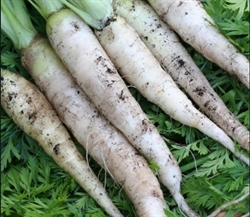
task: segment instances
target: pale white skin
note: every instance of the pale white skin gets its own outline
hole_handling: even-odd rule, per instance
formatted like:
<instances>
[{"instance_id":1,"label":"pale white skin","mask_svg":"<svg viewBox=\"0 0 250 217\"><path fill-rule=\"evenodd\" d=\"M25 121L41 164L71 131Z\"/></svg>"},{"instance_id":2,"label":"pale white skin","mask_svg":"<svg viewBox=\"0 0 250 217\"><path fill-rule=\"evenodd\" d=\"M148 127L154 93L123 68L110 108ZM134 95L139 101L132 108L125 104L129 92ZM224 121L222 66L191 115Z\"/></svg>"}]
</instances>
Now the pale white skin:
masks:
<instances>
[{"instance_id":1,"label":"pale white skin","mask_svg":"<svg viewBox=\"0 0 250 217\"><path fill-rule=\"evenodd\" d=\"M120 73L129 83L136 87L139 92L150 101L157 105L171 117L184 124L198 129L205 134L219 142L247 164L249 165L249 159L243 154L236 152L233 141L228 137L226 133L222 130L209 119L193 106L191 101L187 97L177 86L169 74L162 69L158 61L142 41L136 31L121 17L117 16L116 21L112 22L101 31L97 31L95 32L102 45ZM110 38L110 34L115 37Z\"/></svg>"},{"instance_id":2,"label":"pale white skin","mask_svg":"<svg viewBox=\"0 0 250 217\"><path fill-rule=\"evenodd\" d=\"M212 61L222 68L238 78L249 90L250 86L249 77L250 79L249 66L250 64L248 59L242 54L228 41L211 23L215 25L214 21L212 19L206 12L203 7L202 3L198 0L149 0L149 2L162 19L187 43L189 44L208 59Z\"/></svg>"},{"instance_id":3,"label":"pale white skin","mask_svg":"<svg viewBox=\"0 0 250 217\"><path fill-rule=\"evenodd\" d=\"M38 143L50 157L52 157L56 163L78 182L81 187L112 217L122 217L122 215L110 199L105 190L102 184L93 172L85 160L75 146L62 122L59 118L56 112L51 105L37 87L19 75L6 70L1 70L1 106L13 120L25 133L38 142Z\"/></svg>"},{"instance_id":4,"label":"pale white skin","mask_svg":"<svg viewBox=\"0 0 250 217\"><path fill-rule=\"evenodd\" d=\"M240 123L228 109L224 103L211 86L204 75L197 66L181 43L177 35L171 30L167 24L162 21L150 5L140 0L129 1L127 0L116 0L116 3L114 7L116 13L126 19L127 22L136 30L140 37L147 46L159 61L161 65L171 76L175 82L185 89L185 90L206 114L230 136L238 142L241 146L247 150L250 149L249 132L245 126Z\"/></svg>"},{"instance_id":5,"label":"pale white skin","mask_svg":"<svg viewBox=\"0 0 250 217\"><path fill-rule=\"evenodd\" d=\"M146 115L131 94L127 87L95 36L90 28L77 16L69 10L64 10L59 13L52 15L47 22L47 33L52 46L69 70L72 75L76 80L78 84L84 91L106 118L125 135L130 142L146 157L157 163L160 168L158 175L160 180L171 192L173 196L180 195L180 183L182 179L180 169L177 162L154 125L149 121Z\"/></svg>"},{"instance_id":6,"label":"pale white skin","mask_svg":"<svg viewBox=\"0 0 250 217\"><path fill-rule=\"evenodd\" d=\"M53 50L48 41L44 39L40 39L31 45L22 56L22 62L34 79L35 82L44 93L59 115L62 120L78 141L85 149L90 156L110 174L125 191L132 202L135 206L137 216L143 217L152 216L157 216L161 217L165 216L164 211L165 205L163 195L158 180L149 167L148 163L119 131L102 116L80 87L77 84Z\"/></svg>"}]
</instances>

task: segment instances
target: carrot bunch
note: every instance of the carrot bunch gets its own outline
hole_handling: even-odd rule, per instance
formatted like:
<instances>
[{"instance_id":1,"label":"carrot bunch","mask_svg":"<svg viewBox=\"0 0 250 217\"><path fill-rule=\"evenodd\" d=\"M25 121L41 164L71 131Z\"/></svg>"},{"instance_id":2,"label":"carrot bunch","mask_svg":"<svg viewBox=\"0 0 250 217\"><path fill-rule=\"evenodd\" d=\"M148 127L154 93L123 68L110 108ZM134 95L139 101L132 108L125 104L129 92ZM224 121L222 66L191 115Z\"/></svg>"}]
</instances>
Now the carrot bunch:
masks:
<instances>
[{"instance_id":1,"label":"carrot bunch","mask_svg":"<svg viewBox=\"0 0 250 217\"><path fill-rule=\"evenodd\" d=\"M250 165L248 156L236 148L233 139L243 148L249 151L249 131L229 110L214 90L181 43L176 33L171 30L167 23L171 23L171 28L178 28L180 22L184 23L181 16L172 23L172 18L186 10L185 16L196 13L202 17L196 20L202 20L206 13L198 1L179 2L164 5L159 1L150 1L156 12L147 3L137 0L116 0L112 6L111 1L101 0L97 2L85 0L78 1L70 0L53 1L37 0L28 0L46 20L46 31L48 39L41 37L33 26L28 16L24 2L20 0L16 5L10 0L2 0L1 15L4 20L2 30L13 42L16 49L21 55L22 64L51 104L64 124L92 158L123 188L134 206L138 216L166 216L164 198L160 183L167 187L181 211L186 215L192 217L199 216L187 203L181 191L182 174L177 161L154 124L149 119L129 90L128 84L133 86L149 101L161 108L168 116L185 125L194 128L223 145L245 164ZM46 141L36 139L44 136L43 129L47 132L50 128L41 125L37 127L42 129L40 135L34 136L32 132L32 123L22 121L22 114L25 118L32 108L27 104L25 114L16 109L11 112L10 108L22 107L22 104L12 104L8 92L2 98L1 104L4 109L26 133L35 139L58 164L77 180L84 189L88 189L88 185L81 185L82 176L89 177L88 173L80 172L67 161L75 161L72 153L62 146L68 155L61 157L67 160L62 162L50 154L52 150L56 155L61 152L60 143L53 145L47 152ZM241 54L213 27L211 19L209 24L201 24L211 37L216 33L222 41L220 45L232 51L230 62L234 69L224 68L233 74L240 72L237 76L244 84L249 73L245 65L250 62ZM93 197L110 216L123 216L113 204L104 204L98 199L107 197L100 184L96 184L99 196L93 194ZM199 41L208 41L208 45L204 44L204 55L209 59L209 48L213 43L209 38L197 39L196 49L200 48ZM179 87L180 85L208 116L202 113ZM156 175L151 171L147 160L156 164L158 168ZM21 97L34 97L25 88ZM3 70L2 79L6 80L5 76L14 74ZM17 15L21 12L24 16L23 22L19 21ZM5 91L11 91L11 87L0 86ZM197 36L185 35L188 40ZM54 130L46 134L54 136ZM16 78L18 82L24 78ZM26 124L30 131L25 130ZM222 52L220 56L225 56Z\"/></svg>"}]
</instances>

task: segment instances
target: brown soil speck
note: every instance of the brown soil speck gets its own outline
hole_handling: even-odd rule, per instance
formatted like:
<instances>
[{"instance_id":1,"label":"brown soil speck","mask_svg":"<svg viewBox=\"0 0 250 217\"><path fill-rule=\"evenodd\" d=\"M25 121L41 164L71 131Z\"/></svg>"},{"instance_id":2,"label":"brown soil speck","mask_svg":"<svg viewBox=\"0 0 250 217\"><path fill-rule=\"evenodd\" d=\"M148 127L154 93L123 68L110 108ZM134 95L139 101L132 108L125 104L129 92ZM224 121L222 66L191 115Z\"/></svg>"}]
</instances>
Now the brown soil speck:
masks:
<instances>
[{"instance_id":1,"label":"brown soil speck","mask_svg":"<svg viewBox=\"0 0 250 217\"><path fill-rule=\"evenodd\" d=\"M75 28L75 31L78 31L80 29L79 25L75 22L71 22L70 24Z\"/></svg>"},{"instance_id":2,"label":"brown soil speck","mask_svg":"<svg viewBox=\"0 0 250 217\"><path fill-rule=\"evenodd\" d=\"M119 99L121 99L123 102L127 97L128 99L128 97L124 95L124 91L122 90L119 96L118 95Z\"/></svg>"},{"instance_id":3,"label":"brown soil speck","mask_svg":"<svg viewBox=\"0 0 250 217\"><path fill-rule=\"evenodd\" d=\"M114 74L117 73L113 70L107 67L107 68L106 72L110 74Z\"/></svg>"},{"instance_id":4,"label":"brown soil speck","mask_svg":"<svg viewBox=\"0 0 250 217\"><path fill-rule=\"evenodd\" d=\"M163 25L159 24L158 23L157 28L162 28L162 26Z\"/></svg>"},{"instance_id":5,"label":"brown soil speck","mask_svg":"<svg viewBox=\"0 0 250 217\"><path fill-rule=\"evenodd\" d=\"M153 189L152 195L155 197L160 198L160 195L157 193L159 192L157 192L154 190Z\"/></svg>"},{"instance_id":6,"label":"brown soil speck","mask_svg":"<svg viewBox=\"0 0 250 217\"><path fill-rule=\"evenodd\" d=\"M182 5L184 3L181 1L178 6L178 7Z\"/></svg>"},{"instance_id":7,"label":"brown soil speck","mask_svg":"<svg viewBox=\"0 0 250 217\"><path fill-rule=\"evenodd\" d=\"M185 64L185 60L184 62L181 58L180 60L178 60L179 67L183 67Z\"/></svg>"},{"instance_id":8,"label":"brown soil speck","mask_svg":"<svg viewBox=\"0 0 250 217\"><path fill-rule=\"evenodd\" d=\"M204 105L204 107L207 107L209 105L210 101L209 99Z\"/></svg>"},{"instance_id":9,"label":"brown soil speck","mask_svg":"<svg viewBox=\"0 0 250 217\"><path fill-rule=\"evenodd\" d=\"M197 93L199 96L203 96L203 94L204 94L206 90L205 87L197 87L193 92ZM206 107L205 104L204 106Z\"/></svg>"},{"instance_id":10,"label":"brown soil speck","mask_svg":"<svg viewBox=\"0 0 250 217\"><path fill-rule=\"evenodd\" d=\"M57 156L59 154L60 150L59 145L61 144L59 144L55 145L55 147L53 149L54 152Z\"/></svg>"},{"instance_id":11,"label":"brown soil speck","mask_svg":"<svg viewBox=\"0 0 250 217\"><path fill-rule=\"evenodd\" d=\"M105 26L106 27L111 24L111 23L116 21L117 20L115 16L111 18L106 21Z\"/></svg>"},{"instance_id":12,"label":"brown soil speck","mask_svg":"<svg viewBox=\"0 0 250 217\"><path fill-rule=\"evenodd\" d=\"M35 119L36 119L37 115L37 113L35 112L31 112L33 113L28 113L28 118L30 121L31 119L33 123Z\"/></svg>"},{"instance_id":13,"label":"brown soil speck","mask_svg":"<svg viewBox=\"0 0 250 217\"><path fill-rule=\"evenodd\" d=\"M27 102L26 100L27 104L31 104L32 102L32 98L30 97L28 97Z\"/></svg>"},{"instance_id":14,"label":"brown soil speck","mask_svg":"<svg viewBox=\"0 0 250 217\"><path fill-rule=\"evenodd\" d=\"M17 93L9 93L8 96L9 101L12 101L12 99L17 97Z\"/></svg>"}]
</instances>

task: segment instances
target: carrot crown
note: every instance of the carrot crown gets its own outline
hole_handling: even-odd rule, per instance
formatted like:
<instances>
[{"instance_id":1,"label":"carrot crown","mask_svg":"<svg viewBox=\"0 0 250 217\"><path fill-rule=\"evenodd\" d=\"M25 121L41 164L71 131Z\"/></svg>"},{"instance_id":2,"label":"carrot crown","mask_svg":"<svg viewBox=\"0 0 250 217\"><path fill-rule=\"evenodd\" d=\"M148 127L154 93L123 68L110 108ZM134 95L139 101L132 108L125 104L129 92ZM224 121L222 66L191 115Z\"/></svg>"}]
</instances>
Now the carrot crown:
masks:
<instances>
[{"instance_id":1,"label":"carrot crown","mask_svg":"<svg viewBox=\"0 0 250 217\"><path fill-rule=\"evenodd\" d=\"M101 30L104 26L107 20L113 15L112 0L97 0L93 1L85 0L61 0L65 5L71 9L83 19L87 24L96 29Z\"/></svg>"},{"instance_id":2,"label":"carrot crown","mask_svg":"<svg viewBox=\"0 0 250 217\"><path fill-rule=\"evenodd\" d=\"M48 19L49 16L54 13L58 11L64 7L63 2L62 4L60 0L28 0L36 9L45 19Z\"/></svg>"},{"instance_id":3,"label":"carrot crown","mask_svg":"<svg viewBox=\"0 0 250 217\"><path fill-rule=\"evenodd\" d=\"M69 0L49 0L51 1L45 0L28 0L37 10L46 20L50 17L49 16L58 11L64 8L64 5L73 11L85 21L86 23L94 28L98 29L102 29L106 19L108 18L113 11L111 4L111 0L97 0L93 1Z\"/></svg>"}]
</instances>

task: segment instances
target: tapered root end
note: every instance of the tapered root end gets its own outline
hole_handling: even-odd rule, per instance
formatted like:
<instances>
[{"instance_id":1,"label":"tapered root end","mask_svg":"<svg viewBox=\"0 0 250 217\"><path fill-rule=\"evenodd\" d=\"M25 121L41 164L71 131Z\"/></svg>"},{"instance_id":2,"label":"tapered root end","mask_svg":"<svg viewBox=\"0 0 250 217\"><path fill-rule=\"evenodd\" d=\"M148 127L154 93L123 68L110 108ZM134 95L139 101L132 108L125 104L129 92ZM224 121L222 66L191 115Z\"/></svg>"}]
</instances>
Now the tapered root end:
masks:
<instances>
[{"instance_id":1,"label":"tapered root end","mask_svg":"<svg viewBox=\"0 0 250 217\"><path fill-rule=\"evenodd\" d=\"M242 153L238 152L234 152L234 155L238 158L244 163L249 166L250 166L250 158L249 158Z\"/></svg>"},{"instance_id":2,"label":"tapered root end","mask_svg":"<svg viewBox=\"0 0 250 217\"><path fill-rule=\"evenodd\" d=\"M186 216L191 217L200 217L200 215L199 215L192 210L188 205L186 201L181 193L177 193L173 195L172 195L176 202L178 206L182 213L183 212Z\"/></svg>"}]
</instances>

